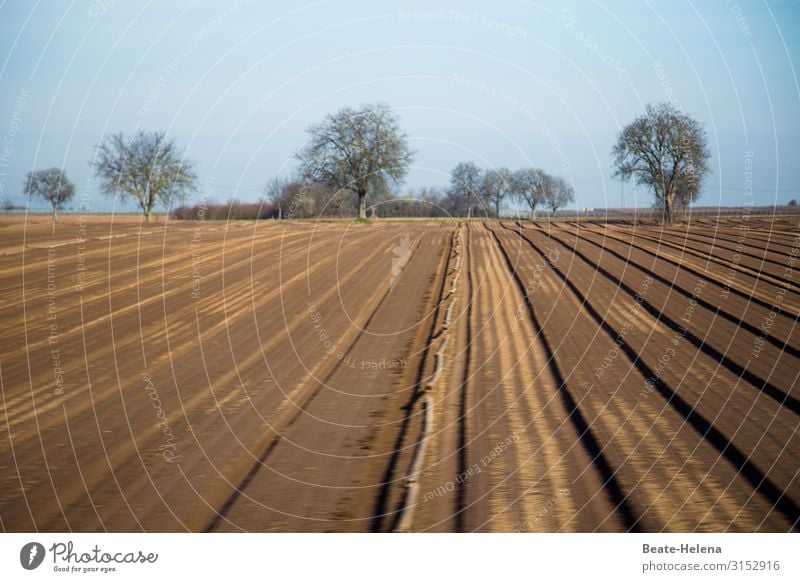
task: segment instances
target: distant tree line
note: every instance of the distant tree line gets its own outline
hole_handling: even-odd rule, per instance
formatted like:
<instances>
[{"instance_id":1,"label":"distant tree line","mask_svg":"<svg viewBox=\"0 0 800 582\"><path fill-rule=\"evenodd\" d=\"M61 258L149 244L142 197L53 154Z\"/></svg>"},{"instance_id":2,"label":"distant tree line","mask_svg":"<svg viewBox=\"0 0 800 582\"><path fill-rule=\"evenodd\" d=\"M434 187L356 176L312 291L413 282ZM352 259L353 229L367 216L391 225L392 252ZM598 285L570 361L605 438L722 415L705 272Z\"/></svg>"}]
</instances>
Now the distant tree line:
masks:
<instances>
[{"instance_id":1,"label":"distant tree line","mask_svg":"<svg viewBox=\"0 0 800 582\"><path fill-rule=\"evenodd\" d=\"M514 171L502 167L482 169L472 162L461 162L452 169L448 189L424 188L400 197L394 191L401 185L415 154L410 148L398 116L387 104L365 104L357 109L345 107L308 128L309 138L304 148L296 154L300 166L295 178L272 180L265 189L261 202L179 206L197 186L194 163L178 150L175 141L162 132L139 131L127 139L122 132L107 136L98 146L91 164L105 194L138 202L147 223L157 205L170 210L176 218L204 216L209 219L347 217L368 220L368 216L471 217L500 217L510 201L524 207L533 220L540 208L553 214L575 200L574 187L562 177L552 176L539 168L525 168ZM703 128L695 120L668 104L648 105L644 113L622 129L612 150L615 176L624 181L633 179L654 189L655 207L664 223L670 223L699 197L703 178L709 170L710 157ZM25 184L25 193L51 203L54 222L60 210L76 191L62 169L53 168L28 173Z\"/></svg>"},{"instance_id":2,"label":"distant tree line","mask_svg":"<svg viewBox=\"0 0 800 582\"><path fill-rule=\"evenodd\" d=\"M301 165L295 178L275 178L266 185L261 203L255 206L230 203L205 211L204 216L235 217L247 212L247 218L279 218L354 217L365 220L371 216L390 217L498 217L509 200L524 204L534 219L538 208L546 208L553 213L575 199L573 188L563 178L551 176L540 169L530 168L513 172L505 168L483 170L471 162L460 163L451 171L450 188L424 188L401 195L395 192L405 175L414 155L400 126L399 120L386 104L367 104L358 109L345 107L309 128L309 142L296 156ZM198 215L198 209L180 207L172 214L177 217Z\"/></svg>"},{"instance_id":3,"label":"distant tree line","mask_svg":"<svg viewBox=\"0 0 800 582\"><path fill-rule=\"evenodd\" d=\"M262 220L276 217L275 207L268 202L246 203L234 200L223 203L211 203L197 204L190 206L183 205L175 208L170 213L173 218L180 220Z\"/></svg>"},{"instance_id":4,"label":"distant tree line","mask_svg":"<svg viewBox=\"0 0 800 582\"><path fill-rule=\"evenodd\" d=\"M529 210L531 219L536 219L537 208L546 208L553 214L575 199L574 189L564 178L552 176L538 168L525 168L514 171L505 168L481 169L472 162L462 162L452 169L450 179L450 186L443 198L443 205L452 216L478 216L499 217L503 208L507 201L514 201Z\"/></svg>"},{"instance_id":5,"label":"distant tree line","mask_svg":"<svg viewBox=\"0 0 800 582\"><path fill-rule=\"evenodd\" d=\"M452 169L449 188L425 187L408 191L403 195L393 192L383 183L376 184L372 191L368 190L368 205L364 208L365 216L373 214L380 217L494 217L501 215L508 202L515 202L525 207L533 219L538 209L545 208L552 214L574 200L574 189L564 178L552 176L540 169L527 168L512 172L506 168L482 169L472 162L461 162ZM348 217L359 216L361 197L355 198L349 189L337 189L321 182L307 182L299 177L295 179L275 179L268 184L264 193L265 203L271 203L274 218Z\"/></svg>"}]
</instances>

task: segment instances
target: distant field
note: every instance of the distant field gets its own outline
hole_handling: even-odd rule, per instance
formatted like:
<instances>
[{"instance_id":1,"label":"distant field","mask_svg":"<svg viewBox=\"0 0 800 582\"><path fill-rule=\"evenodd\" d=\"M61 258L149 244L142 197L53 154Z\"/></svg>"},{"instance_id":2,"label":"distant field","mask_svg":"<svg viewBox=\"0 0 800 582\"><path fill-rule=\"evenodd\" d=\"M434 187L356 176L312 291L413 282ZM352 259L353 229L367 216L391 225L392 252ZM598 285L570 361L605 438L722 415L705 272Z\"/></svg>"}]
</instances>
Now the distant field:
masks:
<instances>
[{"instance_id":1,"label":"distant field","mask_svg":"<svg viewBox=\"0 0 800 582\"><path fill-rule=\"evenodd\" d=\"M54 227L46 216L0 216L0 381L0 522L6 531L791 531L800 521L800 393L800 341L795 327L800 316L800 233L792 218L700 218L668 230L647 222L426 220L208 222L166 221L144 226L137 216L91 216L83 223L73 214Z\"/></svg>"}]
</instances>

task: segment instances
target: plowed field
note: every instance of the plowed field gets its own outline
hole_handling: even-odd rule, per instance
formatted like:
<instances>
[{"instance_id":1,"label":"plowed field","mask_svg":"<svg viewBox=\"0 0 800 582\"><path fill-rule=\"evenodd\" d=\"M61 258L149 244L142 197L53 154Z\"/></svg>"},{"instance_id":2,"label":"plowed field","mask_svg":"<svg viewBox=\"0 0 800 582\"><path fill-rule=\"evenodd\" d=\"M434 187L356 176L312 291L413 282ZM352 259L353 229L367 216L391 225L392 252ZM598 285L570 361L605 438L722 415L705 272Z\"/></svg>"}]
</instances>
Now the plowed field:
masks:
<instances>
[{"instance_id":1,"label":"plowed field","mask_svg":"<svg viewBox=\"0 0 800 582\"><path fill-rule=\"evenodd\" d=\"M175 222L143 226L138 220L65 217L59 225L22 217L0 221L0 381L0 528L12 531L793 531L800 524L800 336L796 330L800 309L800 234L769 222L715 221L688 227L499 221L247 222Z\"/></svg>"}]
</instances>

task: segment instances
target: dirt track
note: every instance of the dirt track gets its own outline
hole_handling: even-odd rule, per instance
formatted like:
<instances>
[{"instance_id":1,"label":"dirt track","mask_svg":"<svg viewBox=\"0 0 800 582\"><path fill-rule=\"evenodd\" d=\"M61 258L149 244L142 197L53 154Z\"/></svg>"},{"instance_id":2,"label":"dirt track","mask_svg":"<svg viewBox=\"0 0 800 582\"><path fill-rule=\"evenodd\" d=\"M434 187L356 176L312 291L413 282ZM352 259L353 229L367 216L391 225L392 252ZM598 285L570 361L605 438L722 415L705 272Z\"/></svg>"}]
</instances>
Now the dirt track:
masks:
<instances>
[{"instance_id":1,"label":"dirt track","mask_svg":"<svg viewBox=\"0 0 800 582\"><path fill-rule=\"evenodd\" d=\"M376 222L372 224L272 222L176 222L146 226L131 220L92 220L85 233L73 216L61 224L1 222L0 437L0 527L8 531L790 531L800 521L800 395L797 389L800 349L795 328L800 314L798 233L733 222L685 228L501 222Z\"/></svg>"}]
</instances>

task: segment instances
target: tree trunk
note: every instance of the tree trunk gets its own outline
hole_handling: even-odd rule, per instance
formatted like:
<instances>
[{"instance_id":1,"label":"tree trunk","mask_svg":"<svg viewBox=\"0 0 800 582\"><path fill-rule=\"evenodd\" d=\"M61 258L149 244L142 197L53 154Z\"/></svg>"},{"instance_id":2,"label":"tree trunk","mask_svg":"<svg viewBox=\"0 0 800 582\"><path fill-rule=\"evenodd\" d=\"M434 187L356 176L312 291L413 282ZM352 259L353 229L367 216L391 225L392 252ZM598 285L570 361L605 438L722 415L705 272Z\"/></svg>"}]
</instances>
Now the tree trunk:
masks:
<instances>
[{"instance_id":1,"label":"tree trunk","mask_svg":"<svg viewBox=\"0 0 800 582\"><path fill-rule=\"evenodd\" d=\"M495 201L495 217L499 219L500 217L500 201L501 200L497 199Z\"/></svg>"},{"instance_id":2,"label":"tree trunk","mask_svg":"<svg viewBox=\"0 0 800 582\"><path fill-rule=\"evenodd\" d=\"M663 196L664 209L663 216L665 224L669 225L673 223L675 219L675 205L677 196L674 188L671 184L664 188L664 198Z\"/></svg>"},{"instance_id":3,"label":"tree trunk","mask_svg":"<svg viewBox=\"0 0 800 582\"><path fill-rule=\"evenodd\" d=\"M531 208L531 221L535 221L536 219L536 208L537 207L533 206Z\"/></svg>"},{"instance_id":4,"label":"tree trunk","mask_svg":"<svg viewBox=\"0 0 800 582\"><path fill-rule=\"evenodd\" d=\"M145 210L144 215L145 213L145 219L147 224L149 224L151 221L151 211L149 210Z\"/></svg>"},{"instance_id":5,"label":"tree trunk","mask_svg":"<svg viewBox=\"0 0 800 582\"><path fill-rule=\"evenodd\" d=\"M53 219L53 223L57 223L58 221L58 209L56 205L54 205L53 208L53 213L52 217Z\"/></svg>"},{"instance_id":6,"label":"tree trunk","mask_svg":"<svg viewBox=\"0 0 800 582\"><path fill-rule=\"evenodd\" d=\"M667 194L664 197L663 201L664 205L663 214L663 222L668 225L673 223L673 205L674 197Z\"/></svg>"},{"instance_id":7,"label":"tree trunk","mask_svg":"<svg viewBox=\"0 0 800 582\"><path fill-rule=\"evenodd\" d=\"M366 219L366 192L358 192L358 203L359 207L358 212L358 218L362 219Z\"/></svg>"}]
</instances>

